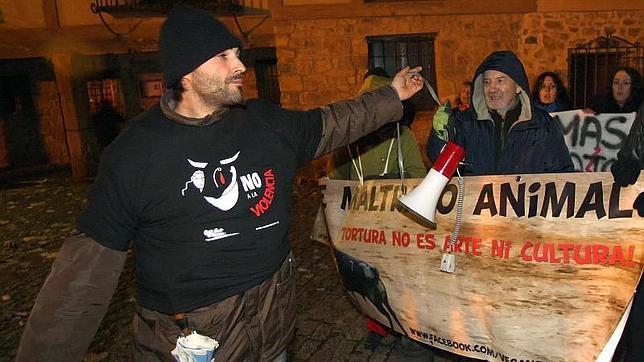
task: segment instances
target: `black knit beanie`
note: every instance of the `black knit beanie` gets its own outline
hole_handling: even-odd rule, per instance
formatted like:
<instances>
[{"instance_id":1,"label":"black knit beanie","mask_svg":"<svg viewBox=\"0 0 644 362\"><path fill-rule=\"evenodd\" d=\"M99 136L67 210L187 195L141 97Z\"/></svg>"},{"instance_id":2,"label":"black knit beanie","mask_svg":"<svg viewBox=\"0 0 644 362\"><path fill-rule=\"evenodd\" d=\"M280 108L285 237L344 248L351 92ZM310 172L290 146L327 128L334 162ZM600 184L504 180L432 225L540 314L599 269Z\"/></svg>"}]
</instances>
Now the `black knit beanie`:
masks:
<instances>
[{"instance_id":1,"label":"black knit beanie","mask_svg":"<svg viewBox=\"0 0 644 362\"><path fill-rule=\"evenodd\" d=\"M167 88L173 87L182 77L191 72L215 55L227 49L237 47L241 48L241 41L234 35L220 22L206 11L185 7L173 9L164 23L161 30L159 42L159 49L161 65L164 73L164 81Z\"/></svg>"}]
</instances>

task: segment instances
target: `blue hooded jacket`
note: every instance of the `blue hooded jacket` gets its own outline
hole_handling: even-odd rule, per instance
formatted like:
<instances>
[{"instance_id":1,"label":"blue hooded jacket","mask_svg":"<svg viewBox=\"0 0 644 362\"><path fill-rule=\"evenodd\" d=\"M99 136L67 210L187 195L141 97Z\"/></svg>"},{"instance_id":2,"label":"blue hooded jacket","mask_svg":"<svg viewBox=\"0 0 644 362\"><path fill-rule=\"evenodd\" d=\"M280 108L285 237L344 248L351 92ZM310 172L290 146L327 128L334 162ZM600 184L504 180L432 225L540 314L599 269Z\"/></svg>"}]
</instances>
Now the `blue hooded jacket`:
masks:
<instances>
[{"instance_id":1,"label":"blue hooded jacket","mask_svg":"<svg viewBox=\"0 0 644 362\"><path fill-rule=\"evenodd\" d=\"M560 172L574 172L574 167L561 131L548 113L531 104L528 80L520 60L510 51L498 51L489 55L477 69L472 82L472 101L469 110L457 114L452 132L455 142L464 147L466 152L465 165L460 168L461 172L466 175L515 174ZM505 144L497 156L496 144L501 141L497 139L494 122L485 101L483 86L483 73L488 70L494 70L504 73L516 82L520 90L518 95L521 105L521 112L517 121L511 125L507 134ZM430 160L436 160L445 143L432 130L427 146L427 154Z\"/></svg>"}]
</instances>

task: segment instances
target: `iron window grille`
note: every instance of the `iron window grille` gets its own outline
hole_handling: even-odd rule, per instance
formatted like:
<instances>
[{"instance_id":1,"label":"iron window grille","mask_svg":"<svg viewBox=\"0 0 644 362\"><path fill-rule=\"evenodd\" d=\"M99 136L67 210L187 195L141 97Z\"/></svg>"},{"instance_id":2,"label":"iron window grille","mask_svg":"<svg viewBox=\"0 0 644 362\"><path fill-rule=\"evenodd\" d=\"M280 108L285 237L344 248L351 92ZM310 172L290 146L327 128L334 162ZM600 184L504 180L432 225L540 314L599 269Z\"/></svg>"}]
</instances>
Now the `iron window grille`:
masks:
<instances>
[{"instance_id":1,"label":"iron window grille","mask_svg":"<svg viewBox=\"0 0 644 362\"><path fill-rule=\"evenodd\" d=\"M120 87L120 81L117 79L102 79L100 80L92 80L87 82L87 88L89 103L89 110L90 114L98 113L103 105L108 104L117 111L121 112L123 111L123 107L120 101L121 94Z\"/></svg>"},{"instance_id":2,"label":"iron window grille","mask_svg":"<svg viewBox=\"0 0 644 362\"><path fill-rule=\"evenodd\" d=\"M609 92L609 87L612 81L608 79L615 70L622 66L629 66L637 70L641 73L644 69L644 48L637 42L631 43L620 37L608 35L599 37L585 44L578 44L576 48L568 49L568 69L571 100L573 108L586 108L595 95Z\"/></svg>"},{"instance_id":3,"label":"iron window grille","mask_svg":"<svg viewBox=\"0 0 644 362\"><path fill-rule=\"evenodd\" d=\"M276 104L280 104L281 100L281 92L279 86L279 77L277 65L276 49L273 47L259 47L257 48L244 49L242 52L242 60L245 65L249 67L253 67L255 71L256 82L256 86L259 98L266 99Z\"/></svg>"},{"instance_id":4,"label":"iron window grille","mask_svg":"<svg viewBox=\"0 0 644 362\"><path fill-rule=\"evenodd\" d=\"M398 71L406 66L414 67L419 66L424 67L421 73L426 80L437 90L435 67L435 61L434 42L436 33L426 33L422 34L411 34L376 36L367 36L368 50L368 65L369 69L381 67L391 76L395 75ZM423 88L413 99L417 109L432 109L435 103L432 99L427 89Z\"/></svg>"}]
</instances>

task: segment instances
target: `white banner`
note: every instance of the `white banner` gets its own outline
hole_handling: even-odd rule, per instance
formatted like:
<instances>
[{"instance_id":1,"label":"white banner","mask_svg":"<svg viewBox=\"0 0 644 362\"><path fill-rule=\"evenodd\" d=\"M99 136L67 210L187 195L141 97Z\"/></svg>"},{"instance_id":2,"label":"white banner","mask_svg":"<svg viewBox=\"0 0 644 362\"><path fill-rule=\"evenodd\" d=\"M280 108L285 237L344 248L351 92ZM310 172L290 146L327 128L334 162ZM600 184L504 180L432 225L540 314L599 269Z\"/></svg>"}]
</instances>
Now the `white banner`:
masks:
<instances>
[{"instance_id":1,"label":"white banner","mask_svg":"<svg viewBox=\"0 0 644 362\"><path fill-rule=\"evenodd\" d=\"M587 172L597 172L610 171L610 167L616 159L617 154L626 138L633 122L636 113L604 114L595 115L578 110L551 113L552 118L559 123L564 134L565 141L570 151L575 170Z\"/></svg>"},{"instance_id":2,"label":"white banner","mask_svg":"<svg viewBox=\"0 0 644 362\"><path fill-rule=\"evenodd\" d=\"M456 267L453 273L440 272L442 254L449 249L451 232L455 224L458 189L453 179L443 192L436 209L436 229L427 229L397 210L397 200L402 192L399 180L369 180L361 186L358 181L322 180L324 212L340 275L349 294L362 311L395 331L426 344L465 356L493 361L551 361L580 362L601 360L602 352L610 358L621 333L628 306L641 273L644 256L644 220L632 208L634 200L644 192L644 172L634 186L621 188L614 184L610 173L599 172L590 174L577 173L464 177L464 202L461 228L454 249ZM405 180L409 189L420 183L420 179Z\"/></svg>"}]
</instances>

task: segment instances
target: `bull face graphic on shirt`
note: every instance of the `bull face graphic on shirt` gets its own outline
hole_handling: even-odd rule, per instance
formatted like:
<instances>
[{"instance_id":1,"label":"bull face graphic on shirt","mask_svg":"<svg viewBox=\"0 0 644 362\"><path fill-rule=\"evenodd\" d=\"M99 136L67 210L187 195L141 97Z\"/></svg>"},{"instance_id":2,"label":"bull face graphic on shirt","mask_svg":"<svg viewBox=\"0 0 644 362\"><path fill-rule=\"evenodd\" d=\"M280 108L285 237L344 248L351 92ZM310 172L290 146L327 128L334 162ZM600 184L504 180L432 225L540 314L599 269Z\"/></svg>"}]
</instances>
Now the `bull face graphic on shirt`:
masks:
<instances>
[{"instance_id":1,"label":"bull face graphic on shirt","mask_svg":"<svg viewBox=\"0 0 644 362\"><path fill-rule=\"evenodd\" d=\"M189 164L196 168L190 178L186 183L184 188L181 192L184 197L188 189L192 187L196 188L203 196L206 201L220 210L225 211L229 210L234 207L237 202L239 196L239 192L236 167L231 164L239 157L239 150L234 156L221 160L217 163L209 162L199 162L188 159Z\"/></svg>"}]
</instances>

